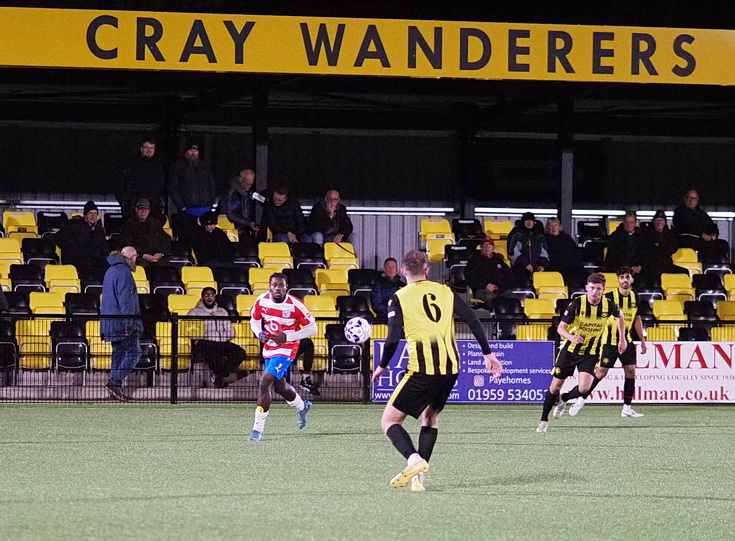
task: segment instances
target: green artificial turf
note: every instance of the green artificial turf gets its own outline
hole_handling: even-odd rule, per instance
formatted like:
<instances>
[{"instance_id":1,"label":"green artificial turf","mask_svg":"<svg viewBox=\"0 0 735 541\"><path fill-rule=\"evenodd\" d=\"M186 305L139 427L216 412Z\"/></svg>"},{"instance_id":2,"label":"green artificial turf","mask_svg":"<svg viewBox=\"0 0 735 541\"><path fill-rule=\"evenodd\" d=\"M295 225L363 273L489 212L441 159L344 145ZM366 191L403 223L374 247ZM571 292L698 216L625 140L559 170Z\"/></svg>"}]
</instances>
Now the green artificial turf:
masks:
<instances>
[{"instance_id":1,"label":"green artificial turf","mask_svg":"<svg viewBox=\"0 0 735 541\"><path fill-rule=\"evenodd\" d=\"M314 405L306 429L296 430L294 411L284 406L273 407L262 442L244 441L252 426L254 406L4 405L0 411L0 536L3 540L166 539L362 539L366 540L431 539L635 540L642 539L732 539L735 534L735 410L731 407L640 407L646 418L622 419L619 407L587 407L576 417L552 421L547 434L534 433L541 407L503 406L452 406L445 411L424 494L388 487L388 481L405 463L379 429L380 406ZM411 419L406 426L415 437L419 426Z\"/></svg>"}]
</instances>

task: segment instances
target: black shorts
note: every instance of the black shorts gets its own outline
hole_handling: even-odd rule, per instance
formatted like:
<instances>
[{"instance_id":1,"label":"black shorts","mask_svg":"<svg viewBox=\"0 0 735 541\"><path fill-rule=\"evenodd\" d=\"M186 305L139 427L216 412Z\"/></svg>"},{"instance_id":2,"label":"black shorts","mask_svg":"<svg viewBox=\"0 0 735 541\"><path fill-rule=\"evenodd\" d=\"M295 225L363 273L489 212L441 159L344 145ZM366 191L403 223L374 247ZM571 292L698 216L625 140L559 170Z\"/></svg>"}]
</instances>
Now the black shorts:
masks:
<instances>
[{"instance_id":1,"label":"black shorts","mask_svg":"<svg viewBox=\"0 0 735 541\"><path fill-rule=\"evenodd\" d=\"M576 367L577 372L593 374L596 365L599 360L597 356L588 354L580 355L574 354L562 348L557 356L554 367L551 372L552 376L561 379L565 379L573 375Z\"/></svg>"},{"instance_id":2,"label":"black shorts","mask_svg":"<svg viewBox=\"0 0 735 541\"><path fill-rule=\"evenodd\" d=\"M415 418L419 417L428 405L436 412L441 412L457 380L458 374L446 375L428 375L421 373L407 371L393 393L388 403L400 411Z\"/></svg>"},{"instance_id":3,"label":"black shorts","mask_svg":"<svg viewBox=\"0 0 735 541\"><path fill-rule=\"evenodd\" d=\"M636 365L636 351L635 344L629 342L627 347L623 354L618 354L618 345L604 345L603 347L601 356L599 361L599 365L606 368L612 368L615 364L616 360L620 359L622 366Z\"/></svg>"}]
</instances>

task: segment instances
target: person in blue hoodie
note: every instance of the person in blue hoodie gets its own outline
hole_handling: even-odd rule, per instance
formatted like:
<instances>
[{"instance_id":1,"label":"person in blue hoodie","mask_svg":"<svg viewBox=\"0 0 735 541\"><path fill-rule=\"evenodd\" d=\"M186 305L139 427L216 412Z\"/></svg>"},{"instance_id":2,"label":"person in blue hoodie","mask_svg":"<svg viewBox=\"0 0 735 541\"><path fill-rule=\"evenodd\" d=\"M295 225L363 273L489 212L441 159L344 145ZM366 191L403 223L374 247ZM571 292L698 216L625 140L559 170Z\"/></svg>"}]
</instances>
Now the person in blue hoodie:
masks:
<instances>
[{"instance_id":1,"label":"person in blue hoodie","mask_svg":"<svg viewBox=\"0 0 735 541\"><path fill-rule=\"evenodd\" d=\"M130 398L123 393L122 383L137 363L141 355L140 338L143 332L137 289L133 275L136 265L137 253L134 247L126 246L119 252L112 252L107 260L110 266L104 276L101 306L101 337L112 344L112 365L109 378L106 386L111 396L117 400L126 401ZM104 316L132 316L125 318Z\"/></svg>"}]
</instances>

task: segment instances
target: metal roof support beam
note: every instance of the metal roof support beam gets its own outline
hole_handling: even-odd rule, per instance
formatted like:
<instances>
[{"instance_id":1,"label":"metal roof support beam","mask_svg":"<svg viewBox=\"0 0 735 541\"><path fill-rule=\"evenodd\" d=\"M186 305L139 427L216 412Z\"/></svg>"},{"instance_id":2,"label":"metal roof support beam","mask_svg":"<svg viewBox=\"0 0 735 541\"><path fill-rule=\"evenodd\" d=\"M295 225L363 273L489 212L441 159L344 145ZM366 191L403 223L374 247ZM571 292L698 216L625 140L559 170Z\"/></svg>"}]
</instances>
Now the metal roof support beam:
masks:
<instances>
[{"instance_id":1,"label":"metal roof support beam","mask_svg":"<svg viewBox=\"0 0 735 541\"><path fill-rule=\"evenodd\" d=\"M573 128L574 100L570 98L566 98L559 101L559 136L558 134L560 153L560 182L559 197L557 207L563 229L573 235L572 224L573 190L573 172L574 156L573 141L574 137Z\"/></svg>"}]
</instances>

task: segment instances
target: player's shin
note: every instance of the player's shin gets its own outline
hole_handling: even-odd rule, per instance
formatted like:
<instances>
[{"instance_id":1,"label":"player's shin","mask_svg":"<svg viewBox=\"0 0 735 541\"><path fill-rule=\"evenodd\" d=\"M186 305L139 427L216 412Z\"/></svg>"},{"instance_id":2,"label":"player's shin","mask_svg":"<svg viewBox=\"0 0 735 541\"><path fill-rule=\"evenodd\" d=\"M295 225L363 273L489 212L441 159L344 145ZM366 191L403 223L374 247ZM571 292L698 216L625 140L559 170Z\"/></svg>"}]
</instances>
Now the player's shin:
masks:
<instances>
[{"instance_id":1,"label":"player's shin","mask_svg":"<svg viewBox=\"0 0 735 541\"><path fill-rule=\"evenodd\" d=\"M635 390L635 377L631 378L625 378L624 383L624 405L632 405L632 400L634 396Z\"/></svg>"},{"instance_id":2,"label":"player's shin","mask_svg":"<svg viewBox=\"0 0 735 541\"><path fill-rule=\"evenodd\" d=\"M269 413L268 411L263 411L263 408L261 406L257 406L255 413L255 421L252 429L262 433L264 430L265 423Z\"/></svg>"},{"instance_id":3,"label":"player's shin","mask_svg":"<svg viewBox=\"0 0 735 541\"><path fill-rule=\"evenodd\" d=\"M418 454L428 462L432 454L434 446L436 442L438 434L438 429L427 426L422 426L419 436Z\"/></svg>"},{"instance_id":4,"label":"player's shin","mask_svg":"<svg viewBox=\"0 0 735 541\"><path fill-rule=\"evenodd\" d=\"M392 425L386 430L386 434L396 449L407 459L412 455L418 453L408 433L401 425L396 423Z\"/></svg>"},{"instance_id":5,"label":"player's shin","mask_svg":"<svg viewBox=\"0 0 735 541\"><path fill-rule=\"evenodd\" d=\"M553 393L549 390L547 390L543 406L541 421L548 421L549 414L553 408L557 401L559 397L559 393Z\"/></svg>"}]
</instances>

